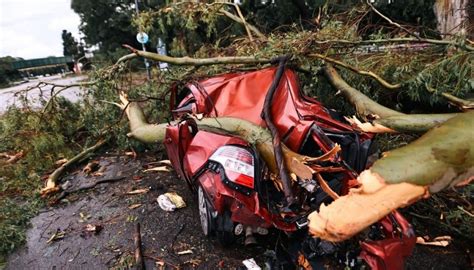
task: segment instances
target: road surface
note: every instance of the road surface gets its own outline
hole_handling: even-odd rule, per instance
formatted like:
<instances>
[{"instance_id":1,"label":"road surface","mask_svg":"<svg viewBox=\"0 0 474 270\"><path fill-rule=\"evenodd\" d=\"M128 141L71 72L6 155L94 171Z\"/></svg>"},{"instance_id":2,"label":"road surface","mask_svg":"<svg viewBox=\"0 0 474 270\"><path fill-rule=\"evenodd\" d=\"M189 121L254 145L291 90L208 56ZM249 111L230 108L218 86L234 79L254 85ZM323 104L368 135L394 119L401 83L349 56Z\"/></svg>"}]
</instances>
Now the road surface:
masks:
<instances>
[{"instance_id":1,"label":"road surface","mask_svg":"<svg viewBox=\"0 0 474 270\"><path fill-rule=\"evenodd\" d=\"M58 84L71 84L80 82L88 78L85 76L77 76L64 78L59 75L55 75L53 76L47 77L31 80L29 82L14 86L8 88L0 89L0 112L5 112L10 105L16 104L17 106L21 106L21 100L19 96L18 96L21 92L29 87L37 85L40 81L50 82ZM82 91L79 87L72 87L60 93L59 95L64 97L73 102L78 100ZM28 92L28 100L32 102L33 106L39 106L39 97L41 93L40 89L35 89ZM42 87L43 97L48 98L51 96L51 86Z\"/></svg>"}]
</instances>

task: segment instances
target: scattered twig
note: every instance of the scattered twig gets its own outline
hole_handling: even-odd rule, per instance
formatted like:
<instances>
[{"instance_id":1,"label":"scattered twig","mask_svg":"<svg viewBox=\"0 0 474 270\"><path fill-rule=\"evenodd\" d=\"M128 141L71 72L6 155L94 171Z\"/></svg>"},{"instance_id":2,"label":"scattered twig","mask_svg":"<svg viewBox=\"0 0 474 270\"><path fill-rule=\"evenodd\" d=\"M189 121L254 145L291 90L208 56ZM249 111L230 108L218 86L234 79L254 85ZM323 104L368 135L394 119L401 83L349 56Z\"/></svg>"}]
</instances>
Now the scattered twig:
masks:
<instances>
[{"instance_id":1,"label":"scattered twig","mask_svg":"<svg viewBox=\"0 0 474 270\"><path fill-rule=\"evenodd\" d=\"M107 178L99 180L91 184L85 185L78 188L70 191L65 190L54 200L57 202L63 199L69 195L73 193L86 190L91 189L100 184L105 183L116 182L121 180L125 178L126 177L121 177Z\"/></svg>"},{"instance_id":2,"label":"scattered twig","mask_svg":"<svg viewBox=\"0 0 474 270\"><path fill-rule=\"evenodd\" d=\"M456 207L464 213L468 215L469 217L474 218L474 214L473 214L470 212L466 210L461 206L458 206Z\"/></svg>"},{"instance_id":3,"label":"scattered twig","mask_svg":"<svg viewBox=\"0 0 474 270\"><path fill-rule=\"evenodd\" d=\"M419 35L414 33L406 28L397 23L393 21L389 18L376 9L371 3L367 0L367 3L373 11L385 20L392 25L393 25L402 30L408 34L418 39L419 40L421 39Z\"/></svg>"},{"instance_id":4,"label":"scattered twig","mask_svg":"<svg viewBox=\"0 0 474 270\"><path fill-rule=\"evenodd\" d=\"M81 160L90 153L94 152L95 151L107 142L107 140L101 139L94 145L84 150L80 153L75 156L55 170L52 174L49 175L45 188L43 188L40 192L42 196L45 196L51 193L57 192L60 189L56 186L56 182L61 175L72 165Z\"/></svg>"},{"instance_id":5,"label":"scattered twig","mask_svg":"<svg viewBox=\"0 0 474 270\"><path fill-rule=\"evenodd\" d=\"M139 270L143 270L145 269L145 265L143 257L142 249L141 236L140 227L140 223L136 223L135 231L134 235L135 253L135 269Z\"/></svg>"},{"instance_id":6,"label":"scattered twig","mask_svg":"<svg viewBox=\"0 0 474 270\"><path fill-rule=\"evenodd\" d=\"M388 82L376 74L371 71L360 70L350 65L343 62L318 53L313 53L307 56L311 57L315 57L323 60L330 63L343 67L352 71L358 74L371 77L377 81L386 88L394 90L394 89L398 89L403 85L399 83L397 84L393 84Z\"/></svg>"}]
</instances>

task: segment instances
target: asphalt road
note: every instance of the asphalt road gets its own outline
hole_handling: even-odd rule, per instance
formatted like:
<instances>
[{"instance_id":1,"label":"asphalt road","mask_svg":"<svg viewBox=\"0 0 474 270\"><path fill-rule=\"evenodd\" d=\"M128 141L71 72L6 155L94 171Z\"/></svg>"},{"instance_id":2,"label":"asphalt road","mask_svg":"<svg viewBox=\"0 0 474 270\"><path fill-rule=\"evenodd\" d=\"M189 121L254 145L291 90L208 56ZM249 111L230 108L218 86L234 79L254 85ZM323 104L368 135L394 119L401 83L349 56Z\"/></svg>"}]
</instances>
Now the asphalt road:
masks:
<instances>
[{"instance_id":1,"label":"asphalt road","mask_svg":"<svg viewBox=\"0 0 474 270\"><path fill-rule=\"evenodd\" d=\"M63 78L59 75L55 75L53 76L45 77L37 79L30 80L29 82L14 86L8 88L0 89L0 112L6 111L8 107L14 104L21 107L21 99L19 96L23 91L29 87L36 86L40 81L50 82L63 85L76 83L86 79L86 76L76 76ZM44 98L49 98L51 95L51 90L52 86L47 86L42 88L42 91L39 89L34 89L28 92L27 97L29 101L31 101L33 106L39 106L39 99L41 92ZM59 95L64 97L71 101L76 101L80 98L79 95L82 90L78 87L72 87L63 91Z\"/></svg>"}]
</instances>

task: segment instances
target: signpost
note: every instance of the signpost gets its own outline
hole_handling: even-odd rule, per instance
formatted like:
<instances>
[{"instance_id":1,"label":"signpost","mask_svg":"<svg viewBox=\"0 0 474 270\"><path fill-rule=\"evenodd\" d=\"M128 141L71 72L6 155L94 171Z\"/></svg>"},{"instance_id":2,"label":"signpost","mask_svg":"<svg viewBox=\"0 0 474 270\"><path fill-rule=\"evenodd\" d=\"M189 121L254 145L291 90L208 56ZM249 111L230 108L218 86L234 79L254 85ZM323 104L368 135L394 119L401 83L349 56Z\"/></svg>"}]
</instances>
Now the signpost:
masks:
<instances>
[{"instance_id":1,"label":"signpost","mask_svg":"<svg viewBox=\"0 0 474 270\"><path fill-rule=\"evenodd\" d=\"M145 51L146 51L146 49L145 44L148 42L149 38L147 34L143 32L139 32L136 36L137 41L142 44L142 50ZM145 67L146 67L148 81L149 80L151 79L150 67L148 62L146 58L144 58ZM139 16L139 11L138 0L135 0L135 8L137 16Z\"/></svg>"}]
</instances>

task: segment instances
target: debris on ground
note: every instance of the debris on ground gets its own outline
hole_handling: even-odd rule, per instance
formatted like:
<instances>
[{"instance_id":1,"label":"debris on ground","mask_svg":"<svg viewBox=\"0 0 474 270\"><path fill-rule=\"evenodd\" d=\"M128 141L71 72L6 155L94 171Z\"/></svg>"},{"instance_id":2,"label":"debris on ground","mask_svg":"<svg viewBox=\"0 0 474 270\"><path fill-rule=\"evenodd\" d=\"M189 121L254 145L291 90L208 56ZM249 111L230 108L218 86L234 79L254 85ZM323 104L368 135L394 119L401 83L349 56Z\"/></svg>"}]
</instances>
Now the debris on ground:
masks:
<instances>
[{"instance_id":1,"label":"debris on ground","mask_svg":"<svg viewBox=\"0 0 474 270\"><path fill-rule=\"evenodd\" d=\"M181 196L174 192L169 192L158 196L157 201L161 209L165 211L174 211L177 209L186 207L186 204Z\"/></svg>"},{"instance_id":2,"label":"debris on ground","mask_svg":"<svg viewBox=\"0 0 474 270\"><path fill-rule=\"evenodd\" d=\"M141 234L140 227L140 223L136 223L135 231L134 235L135 253L135 269L145 269L145 263L143 257L142 247Z\"/></svg>"},{"instance_id":3,"label":"debris on ground","mask_svg":"<svg viewBox=\"0 0 474 270\"><path fill-rule=\"evenodd\" d=\"M87 224L84 228L85 231L87 232L91 232L95 234L97 234L104 228L102 227L104 226L100 225Z\"/></svg>"},{"instance_id":4,"label":"debris on ground","mask_svg":"<svg viewBox=\"0 0 474 270\"><path fill-rule=\"evenodd\" d=\"M148 169L146 169L142 172L170 172L170 169L166 166L157 166L159 167L155 167Z\"/></svg>"},{"instance_id":5,"label":"debris on ground","mask_svg":"<svg viewBox=\"0 0 474 270\"><path fill-rule=\"evenodd\" d=\"M55 162L55 165L60 166L68 162L68 159L64 158L60 159Z\"/></svg>"},{"instance_id":6,"label":"debris on ground","mask_svg":"<svg viewBox=\"0 0 474 270\"><path fill-rule=\"evenodd\" d=\"M175 253L178 255L188 255L193 254L193 251L189 249L187 250L182 251Z\"/></svg>"},{"instance_id":7,"label":"debris on ground","mask_svg":"<svg viewBox=\"0 0 474 270\"><path fill-rule=\"evenodd\" d=\"M59 227L54 234L45 242L49 243L53 243L52 242L60 240L64 238L65 236L65 232L60 230Z\"/></svg>"},{"instance_id":8,"label":"debris on ground","mask_svg":"<svg viewBox=\"0 0 474 270\"><path fill-rule=\"evenodd\" d=\"M430 241L428 236L424 236L426 237L417 237L416 242L417 244L424 245L435 246L444 247L448 246L451 242L452 241L452 237L450 236L440 236L436 237Z\"/></svg>"},{"instance_id":9,"label":"debris on ground","mask_svg":"<svg viewBox=\"0 0 474 270\"><path fill-rule=\"evenodd\" d=\"M98 161L90 161L83 169L83 173L87 175L88 175L98 170L100 166L100 165Z\"/></svg>"},{"instance_id":10,"label":"debris on ground","mask_svg":"<svg viewBox=\"0 0 474 270\"><path fill-rule=\"evenodd\" d=\"M134 195L147 193L150 189L148 188L141 188L143 189L138 189L130 191L125 194L129 195Z\"/></svg>"},{"instance_id":11,"label":"debris on ground","mask_svg":"<svg viewBox=\"0 0 474 270\"><path fill-rule=\"evenodd\" d=\"M136 203L138 204L133 204L127 207L130 209L135 209L143 205L140 203Z\"/></svg>"},{"instance_id":12,"label":"debris on ground","mask_svg":"<svg viewBox=\"0 0 474 270\"><path fill-rule=\"evenodd\" d=\"M242 262L247 269L250 270L261 270L261 268L256 262L253 258L249 258L251 259L247 259L243 261Z\"/></svg>"}]
</instances>

